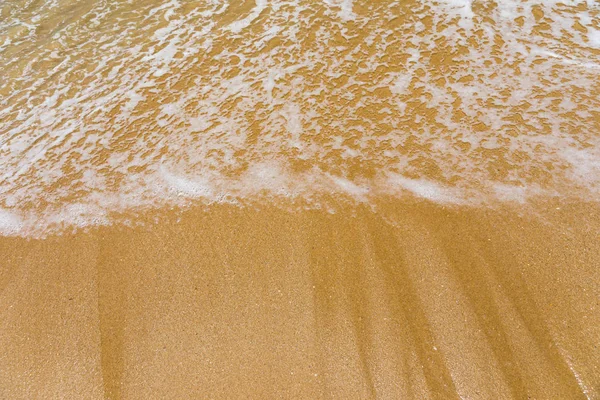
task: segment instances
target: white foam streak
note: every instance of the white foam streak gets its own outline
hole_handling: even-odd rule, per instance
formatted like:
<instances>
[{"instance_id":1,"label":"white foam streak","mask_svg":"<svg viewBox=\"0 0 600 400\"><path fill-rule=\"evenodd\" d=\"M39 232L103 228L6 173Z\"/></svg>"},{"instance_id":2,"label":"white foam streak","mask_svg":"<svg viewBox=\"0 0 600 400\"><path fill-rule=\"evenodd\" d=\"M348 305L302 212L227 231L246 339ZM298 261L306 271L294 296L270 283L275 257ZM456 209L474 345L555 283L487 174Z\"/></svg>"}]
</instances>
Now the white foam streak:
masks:
<instances>
[{"instance_id":1,"label":"white foam streak","mask_svg":"<svg viewBox=\"0 0 600 400\"><path fill-rule=\"evenodd\" d=\"M243 19L231 23L228 27L229 30L234 33L238 33L249 26L256 19L260 16L262 12L266 9L267 5L267 0L255 0L255 5L252 9L249 15Z\"/></svg>"},{"instance_id":2,"label":"white foam streak","mask_svg":"<svg viewBox=\"0 0 600 400\"><path fill-rule=\"evenodd\" d=\"M438 183L424 179L410 179L398 174L389 173L387 176L387 186L395 195L404 190L409 192L415 196L421 198L444 204L466 204L467 202L464 198L464 193L458 190L444 186Z\"/></svg>"}]
</instances>

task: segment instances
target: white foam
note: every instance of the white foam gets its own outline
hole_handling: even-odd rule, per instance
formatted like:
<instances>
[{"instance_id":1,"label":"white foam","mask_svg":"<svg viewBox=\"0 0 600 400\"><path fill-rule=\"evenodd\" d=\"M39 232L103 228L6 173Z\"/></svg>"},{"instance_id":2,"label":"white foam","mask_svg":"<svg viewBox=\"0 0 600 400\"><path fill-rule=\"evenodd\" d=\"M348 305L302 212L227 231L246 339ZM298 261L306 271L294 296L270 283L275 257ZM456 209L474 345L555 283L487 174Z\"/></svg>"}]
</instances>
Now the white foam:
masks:
<instances>
[{"instance_id":1,"label":"white foam","mask_svg":"<svg viewBox=\"0 0 600 400\"><path fill-rule=\"evenodd\" d=\"M412 76L405 74L397 74L394 78L392 85L390 87L390 91L394 94L398 95L406 93L406 89L407 90L412 79Z\"/></svg>"},{"instance_id":2,"label":"white foam","mask_svg":"<svg viewBox=\"0 0 600 400\"><path fill-rule=\"evenodd\" d=\"M243 193L254 194L266 191L279 194L290 194L293 183L289 181L290 173L278 162L274 160L270 161L266 161L257 162L250 165L246 172L242 177L238 189L238 193Z\"/></svg>"},{"instance_id":3,"label":"white foam","mask_svg":"<svg viewBox=\"0 0 600 400\"><path fill-rule=\"evenodd\" d=\"M23 226L23 222L21 218L17 215L6 210L0 209L0 235L4 236L8 236L16 234L21 231Z\"/></svg>"},{"instance_id":4,"label":"white foam","mask_svg":"<svg viewBox=\"0 0 600 400\"><path fill-rule=\"evenodd\" d=\"M331 7L339 8L339 11L337 13L338 17L345 21L353 20L356 18L356 14L353 11L353 0L324 0L325 4Z\"/></svg>"},{"instance_id":5,"label":"white foam","mask_svg":"<svg viewBox=\"0 0 600 400\"><path fill-rule=\"evenodd\" d=\"M592 28L588 28L588 40L590 45L597 48L600 48L600 30Z\"/></svg>"},{"instance_id":6,"label":"white foam","mask_svg":"<svg viewBox=\"0 0 600 400\"><path fill-rule=\"evenodd\" d=\"M201 197L204 198L211 198L215 192L213 187L209 180L201 176L190 177L181 175L176 175L172 173L165 167L161 167L160 172L163 179L166 183L168 188L179 196L183 196L197 198Z\"/></svg>"},{"instance_id":7,"label":"white foam","mask_svg":"<svg viewBox=\"0 0 600 400\"><path fill-rule=\"evenodd\" d=\"M493 185L493 190L495 197L501 201L508 202L516 202L522 204L526 202L528 198L532 196L532 192L531 188L520 186L501 184L498 183Z\"/></svg>"},{"instance_id":8,"label":"white foam","mask_svg":"<svg viewBox=\"0 0 600 400\"><path fill-rule=\"evenodd\" d=\"M466 29L473 29L473 20L474 14L472 10L472 0L443 0L443 4L444 3L453 11L457 12L461 18L459 22L460 26Z\"/></svg>"},{"instance_id":9,"label":"white foam","mask_svg":"<svg viewBox=\"0 0 600 400\"><path fill-rule=\"evenodd\" d=\"M194 200L211 202L234 198L303 196L316 203L332 194L365 202L382 193L399 197L408 194L440 203L480 204L490 200L520 202L541 194L573 195L594 200L600 191L600 144L592 127L598 98L593 91L600 74L597 51L600 39L591 11L571 10L576 1L504 0L494 8L474 10L470 0L445 0L409 10L415 18L397 18L403 7L375 7L363 14L351 0L300 2L293 0L256 1L247 14L238 16L232 3L213 0L189 9L177 1L135 8L119 0L95 6L93 24L72 24L59 35L41 39L23 29L7 32L25 19L19 12L0 22L0 62L9 78L1 81L0 118L0 207L24 215L21 226L57 225L99 223L108 213ZM438 48L454 48L451 72L439 67L432 60ZM541 6L552 28L541 36L537 30L532 6ZM38 25L52 20L46 2L40 2ZM575 20L586 26L587 34L571 30ZM560 39L563 31L573 32L570 45ZM54 16L63 9L58 3L51 7ZM5 226L19 226L7 216ZM429 16L433 29L422 23Z\"/></svg>"},{"instance_id":10,"label":"white foam","mask_svg":"<svg viewBox=\"0 0 600 400\"><path fill-rule=\"evenodd\" d=\"M596 148L591 151L587 150L571 148L565 148L560 152L563 158L570 163L569 173L574 181L596 193L600 193L600 151Z\"/></svg>"},{"instance_id":11,"label":"white foam","mask_svg":"<svg viewBox=\"0 0 600 400\"><path fill-rule=\"evenodd\" d=\"M329 177L333 182L338 190L341 189L343 193L351 196L359 200L364 200L366 195L368 195L370 190L368 187L362 186L355 183L348 179L342 177L329 175Z\"/></svg>"},{"instance_id":12,"label":"white foam","mask_svg":"<svg viewBox=\"0 0 600 400\"><path fill-rule=\"evenodd\" d=\"M436 182L424 179L415 179L407 178L399 174L392 173L388 173L386 179L390 189L399 189L406 190L416 196L440 203L459 204L465 203L465 200L461 191L452 188L446 187Z\"/></svg>"},{"instance_id":13,"label":"white foam","mask_svg":"<svg viewBox=\"0 0 600 400\"><path fill-rule=\"evenodd\" d=\"M249 15L243 19L236 21L232 23L228 26L228 30L234 33L238 33L249 26L253 21L259 17L262 12L266 9L267 5L267 0L255 0L255 5L252 9Z\"/></svg>"}]
</instances>

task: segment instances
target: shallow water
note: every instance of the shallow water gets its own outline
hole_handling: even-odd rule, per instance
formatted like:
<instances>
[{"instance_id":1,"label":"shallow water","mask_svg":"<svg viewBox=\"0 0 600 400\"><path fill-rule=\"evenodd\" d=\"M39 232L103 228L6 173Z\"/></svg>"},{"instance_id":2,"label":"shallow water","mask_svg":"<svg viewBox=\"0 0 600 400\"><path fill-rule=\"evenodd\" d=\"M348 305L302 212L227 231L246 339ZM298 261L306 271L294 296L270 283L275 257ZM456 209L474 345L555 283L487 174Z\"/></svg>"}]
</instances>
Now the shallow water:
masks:
<instances>
[{"instance_id":1,"label":"shallow water","mask_svg":"<svg viewBox=\"0 0 600 400\"><path fill-rule=\"evenodd\" d=\"M0 233L25 234L126 219L129 211L198 201L217 202L257 198L297 197L317 205L324 195L341 195L364 202L381 194L396 196L411 194L438 202L477 205L551 196L595 201L600 190L600 5L593 1L516 1L488 2L461 0L427 1L236 1L54 1L5 1L0 8L0 62L3 67L0 82Z\"/></svg>"}]
</instances>

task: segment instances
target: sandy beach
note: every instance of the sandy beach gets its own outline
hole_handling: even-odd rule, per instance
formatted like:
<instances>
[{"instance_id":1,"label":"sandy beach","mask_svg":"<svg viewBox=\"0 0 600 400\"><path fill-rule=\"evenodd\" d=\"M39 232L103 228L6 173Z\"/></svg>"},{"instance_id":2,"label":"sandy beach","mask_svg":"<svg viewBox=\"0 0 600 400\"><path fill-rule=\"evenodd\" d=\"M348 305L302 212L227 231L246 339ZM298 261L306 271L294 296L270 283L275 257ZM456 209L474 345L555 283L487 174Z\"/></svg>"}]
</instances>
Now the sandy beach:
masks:
<instances>
[{"instance_id":1,"label":"sandy beach","mask_svg":"<svg viewBox=\"0 0 600 400\"><path fill-rule=\"evenodd\" d=\"M588 204L539 206L537 216L520 215L509 207L499 210L475 210L435 205L420 201L383 200L375 212L367 206L342 206L334 213L317 210L293 211L268 205L238 206L214 205L161 216L161 222L133 228L111 227L41 240L1 239L0 336L0 397L13 399L92 398L123 399L174 398L351 398L355 399L438 398L564 398L596 398L599 389L600 347L599 207Z\"/></svg>"},{"instance_id":2,"label":"sandy beach","mask_svg":"<svg viewBox=\"0 0 600 400\"><path fill-rule=\"evenodd\" d=\"M0 0L0 400L61 399L561 399L600 399L600 2L592 0L168 0Z\"/></svg>"}]
</instances>

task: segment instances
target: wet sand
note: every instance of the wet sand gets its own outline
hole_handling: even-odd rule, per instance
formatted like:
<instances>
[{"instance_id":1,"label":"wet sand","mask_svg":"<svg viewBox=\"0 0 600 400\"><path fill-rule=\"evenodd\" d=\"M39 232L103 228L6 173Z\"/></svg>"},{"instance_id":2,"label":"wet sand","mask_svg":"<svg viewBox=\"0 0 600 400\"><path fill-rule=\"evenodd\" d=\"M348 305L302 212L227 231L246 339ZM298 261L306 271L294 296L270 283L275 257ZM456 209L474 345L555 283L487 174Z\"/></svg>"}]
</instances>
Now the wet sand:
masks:
<instances>
[{"instance_id":1,"label":"wet sand","mask_svg":"<svg viewBox=\"0 0 600 400\"><path fill-rule=\"evenodd\" d=\"M600 245L600 207L587 204L537 206L537 216L507 207L497 210L453 207L397 200L382 200L375 211L365 206L343 206L334 213L319 210L289 211L282 207L216 205L162 215L161 221L137 227L116 226L43 239L0 238L0 397L13 399L94 398L121 399L175 398L337 398L341 399L454 398L577 399L598 398L600 389Z\"/></svg>"},{"instance_id":2,"label":"wet sand","mask_svg":"<svg viewBox=\"0 0 600 400\"><path fill-rule=\"evenodd\" d=\"M360 0L290 1L121 1L62 0L46 2L14 0L0 3L0 98L0 236L0 262L0 399L510 399L600 399L600 113L600 8L593 2L508 1L490 2L448 0L399 2ZM242 206L219 204L231 200L254 203ZM169 211L160 208L213 204Z\"/></svg>"}]
</instances>

